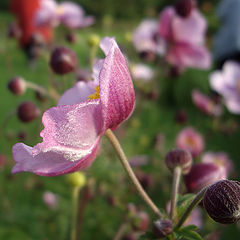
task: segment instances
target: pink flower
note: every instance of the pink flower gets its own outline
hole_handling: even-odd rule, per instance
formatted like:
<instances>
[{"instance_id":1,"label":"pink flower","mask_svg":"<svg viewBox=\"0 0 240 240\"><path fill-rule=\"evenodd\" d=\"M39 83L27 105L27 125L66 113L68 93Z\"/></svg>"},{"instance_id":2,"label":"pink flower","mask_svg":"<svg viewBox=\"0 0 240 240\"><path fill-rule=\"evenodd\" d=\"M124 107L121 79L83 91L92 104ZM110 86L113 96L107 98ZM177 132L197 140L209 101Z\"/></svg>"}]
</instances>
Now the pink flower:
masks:
<instances>
[{"instance_id":1,"label":"pink flower","mask_svg":"<svg viewBox=\"0 0 240 240\"><path fill-rule=\"evenodd\" d=\"M207 96L203 94L199 91L197 90L193 90L192 93L192 98L193 102L197 108L198 108L203 112L207 114L207 115L220 116L222 112L222 110L221 106L215 103L212 99Z\"/></svg>"},{"instance_id":2,"label":"pink flower","mask_svg":"<svg viewBox=\"0 0 240 240\"><path fill-rule=\"evenodd\" d=\"M179 149L180 148L190 151L194 158L195 157L197 156L203 151L204 147L204 141L202 135L198 133L195 129L191 127L186 127L188 128L184 128L178 135L176 141L176 145Z\"/></svg>"},{"instance_id":3,"label":"pink flower","mask_svg":"<svg viewBox=\"0 0 240 240\"><path fill-rule=\"evenodd\" d=\"M40 134L44 141L36 145L32 148L22 143L18 143L13 146L13 157L16 163L12 171L14 173L25 171L29 171L39 175L48 176L54 176L72 172L87 168L91 165L96 156L100 138L107 129L115 129L118 125L129 117L134 109L135 99L134 89L126 61L117 44L113 38L105 38L101 40L100 46L106 55L106 58L97 62L94 67L94 82L84 83L87 89L92 85L96 84L95 93L89 90L90 96L80 96L85 88L78 85L82 82L77 83L75 87L67 91L59 101L59 106L51 108L44 113L42 120L44 128Z\"/></svg>"},{"instance_id":4,"label":"pink flower","mask_svg":"<svg viewBox=\"0 0 240 240\"><path fill-rule=\"evenodd\" d=\"M201 212L200 208L196 207L198 208L194 208L192 212L186 220L183 225L183 226L194 225L198 227L200 229L201 229L203 225L203 221Z\"/></svg>"},{"instance_id":5,"label":"pink flower","mask_svg":"<svg viewBox=\"0 0 240 240\"><path fill-rule=\"evenodd\" d=\"M236 62L230 61L224 64L222 71L217 71L213 72L210 76L210 84L213 89L221 95L223 96L223 100L226 106L230 112L238 114L240 113L240 64Z\"/></svg>"},{"instance_id":6,"label":"pink flower","mask_svg":"<svg viewBox=\"0 0 240 240\"><path fill-rule=\"evenodd\" d=\"M132 76L134 80L138 80L144 82L148 82L152 80L154 76L154 72L148 65L142 64L133 64L130 68L132 75Z\"/></svg>"},{"instance_id":7,"label":"pink flower","mask_svg":"<svg viewBox=\"0 0 240 240\"><path fill-rule=\"evenodd\" d=\"M152 19L144 19L140 24L135 30L133 34L133 44L134 46L138 52L150 52L156 54L161 54L165 53L165 45L164 41L161 41L160 36L159 37L157 33L158 31L158 23L156 20Z\"/></svg>"},{"instance_id":8,"label":"pink flower","mask_svg":"<svg viewBox=\"0 0 240 240\"><path fill-rule=\"evenodd\" d=\"M205 163L214 163L219 166L224 168L226 172L227 176L233 169L233 164L229 157L226 153L222 152L215 153L213 152L207 152L203 154L202 158L202 162Z\"/></svg>"},{"instance_id":9,"label":"pink flower","mask_svg":"<svg viewBox=\"0 0 240 240\"><path fill-rule=\"evenodd\" d=\"M56 26L61 23L62 24L70 28L79 28L86 27L93 24L95 20L94 21L94 17L90 16L85 16L84 10L78 5L69 1L66 1L59 4L54 0L41 0L40 4L40 8L36 14L36 24L41 26L42 25L47 25Z\"/></svg>"},{"instance_id":10,"label":"pink flower","mask_svg":"<svg viewBox=\"0 0 240 240\"><path fill-rule=\"evenodd\" d=\"M159 24L159 35L164 38L167 43L168 47L166 58L169 63L175 66L177 66L181 69L185 69L187 67L193 67L202 69L206 69L210 67L211 62L211 58L209 53L203 44L207 25L205 20L198 10L194 8L188 17L182 18L176 14L174 7L166 7L160 15Z\"/></svg>"}]
</instances>

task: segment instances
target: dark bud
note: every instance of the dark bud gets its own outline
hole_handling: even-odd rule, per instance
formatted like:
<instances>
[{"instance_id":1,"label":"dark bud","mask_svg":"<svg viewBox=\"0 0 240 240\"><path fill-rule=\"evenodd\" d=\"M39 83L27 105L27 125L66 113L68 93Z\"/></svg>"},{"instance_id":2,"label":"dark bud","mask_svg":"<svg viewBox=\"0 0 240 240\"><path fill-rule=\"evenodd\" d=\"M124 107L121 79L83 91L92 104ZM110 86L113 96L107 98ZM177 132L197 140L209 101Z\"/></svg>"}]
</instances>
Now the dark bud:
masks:
<instances>
[{"instance_id":1,"label":"dark bud","mask_svg":"<svg viewBox=\"0 0 240 240\"><path fill-rule=\"evenodd\" d=\"M152 229L154 234L155 234L156 237L161 238L162 238L168 235L172 232L173 228L173 225L171 220L166 219L160 220L160 219L156 221L153 224L153 229Z\"/></svg>"},{"instance_id":2,"label":"dark bud","mask_svg":"<svg viewBox=\"0 0 240 240\"><path fill-rule=\"evenodd\" d=\"M221 166L219 166L214 163L198 163L193 165L189 174L184 177L184 181L188 191L191 192L197 193L198 192L205 187L206 187L218 181L226 178L226 170Z\"/></svg>"},{"instance_id":3,"label":"dark bud","mask_svg":"<svg viewBox=\"0 0 240 240\"><path fill-rule=\"evenodd\" d=\"M22 33L20 28L19 27L16 23L12 23L9 25L8 32L8 37L11 38L19 39L20 38Z\"/></svg>"},{"instance_id":4,"label":"dark bud","mask_svg":"<svg viewBox=\"0 0 240 240\"><path fill-rule=\"evenodd\" d=\"M177 111L175 115L175 121L180 124L183 124L187 122L187 115L186 110L185 112L182 108L181 110Z\"/></svg>"},{"instance_id":5,"label":"dark bud","mask_svg":"<svg viewBox=\"0 0 240 240\"><path fill-rule=\"evenodd\" d=\"M165 162L168 168L172 171L177 167L181 167L182 171L183 174L187 174L191 170L192 164L192 157L191 153L186 150L180 149L175 149L168 152L165 158Z\"/></svg>"},{"instance_id":6,"label":"dark bud","mask_svg":"<svg viewBox=\"0 0 240 240\"><path fill-rule=\"evenodd\" d=\"M65 38L66 38L66 41L72 44L76 43L77 39L77 36L73 33L68 33Z\"/></svg>"},{"instance_id":7,"label":"dark bud","mask_svg":"<svg viewBox=\"0 0 240 240\"><path fill-rule=\"evenodd\" d=\"M133 230L138 231L145 232L147 230L150 223L150 219L147 213L143 211L138 211L140 212L137 212L132 222L132 226Z\"/></svg>"},{"instance_id":8,"label":"dark bud","mask_svg":"<svg viewBox=\"0 0 240 240\"><path fill-rule=\"evenodd\" d=\"M178 0L178 1L175 5L175 9L177 14L181 17L185 18L189 16L190 15L192 10L195 6L195 1L193 0Z\"/></svg>"},{"instance_id":9,"label":"dark bud","mask_svg":"<svg viewBox=\"0 0 240 240\"><path fill-rule=\"evenodd\" d=\"M40 115L40 110L33 102L27 101L22 103L21 103L18 108L17 111L18 118L23 122L30 122L32 121Z\"/></svg>"},{"instance_id":10,"label":"dark bud","mask_svg":"<svg viewBox=\"0 0 240 240\"><path fill-rule=\"evenodd\" d=\"M140 58L148 62L153 62L156 58L155 54L153 52L149 51L144 51L139 53Z\"/></svg>"},{"instance_id":11,"label":"dark bud","mask_svg":"<svg viewBox=\"0 0 240 240\"><path fill-rule=\"evenodd\" d=\"M176 78L178 78L181 74L182 73L181 69L177 66L171 66L168 72L168 76L173 79Z\"/></svg>"},{"instance_id":12,"label":"dark bud","mask_svg":"<svg viewBox=\"0 0 240 240\"><path fill-rule=\"evenodd\" d=\"M41 102L46 102L47 99L46 96L43 95L43 94L38 91L36 91L35 94L36 99L40 101Z\"/></svg>"},{"instance_id":13,"label":"dark bud","mask_svg":"<svg viewBox=\"0 0 240 240\"><path fill-rule=\"evenodd\" d=\"M211 218L217 222L224 224L231 224L236 222L240 220L240 182L227 180L221 180L223 181L219 181L212 185L206 190L203 201L204 207L208 213Z\"/></svg>"},{"instance_id":14,"label":"dark bud","mask_svg":"<svg viewBox=\"0 0 240 240\"><path fill-rule=\"evenodd\" d=\"M58 47L54 49L51 55L50 61L50 65L53 71L57 74L63 75L71 72L77 67L78 62L76 54L71 50L67 48L63 47Z\"/></svg>"},{"instance_id":15,"label":"dark bud","mask_svg":"<svg viewBox=\"0 0 240 240\"><path fill-rule=\"evenodd\" d=\"M146 190L152 187L154 181L151 175L147 174L142 171L138 171L136 174L136 176L138 179L143 188Z\"/></svg>"},{"instance_id":16,"label":"dark bud","mask_svg":"<svg viewBox=\"0 0 240 240\"><path fill-rule=\"evenodd\" d=\"M8 89L14 94L19 95L23 95L25 93L26 89L27 88L26 83L24 79L20 77L15 77L13 78L12 78L8 84Z\"/></svg>"}]
</instances>

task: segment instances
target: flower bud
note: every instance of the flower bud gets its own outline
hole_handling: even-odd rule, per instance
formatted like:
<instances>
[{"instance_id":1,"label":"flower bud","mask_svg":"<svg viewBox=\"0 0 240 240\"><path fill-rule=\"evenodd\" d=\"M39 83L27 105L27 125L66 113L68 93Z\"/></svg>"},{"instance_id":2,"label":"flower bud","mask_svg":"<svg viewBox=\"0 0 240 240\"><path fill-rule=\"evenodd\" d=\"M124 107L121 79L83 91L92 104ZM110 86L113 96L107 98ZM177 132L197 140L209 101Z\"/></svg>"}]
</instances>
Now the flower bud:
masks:
<instances>
[{"instance_id":1,"label":"flower bud","mask_svg":"<svg viewBox=\"0 0 240 240\"><path fill-rule=\"evenodd\" d=\"M143 211L138 211L140 212L137 212L133 219L132 224L132 226L133 230L138 231L145 232L148 228L150 221L150 219L147 213Z\"/></svg>"},{"instance_id":2,"label":"flower bud","mask_svg":"<svg viewBox=\"0 0 240 240\"><path fill-rule=\"evenodd\" d=\"M240 182L236 181L224 180L220 181L219 181L212 185L206 190L203 201L204 208L205 208L211 218L217 222L224 224L231 224L236 222L240 220Z\"/></svg>"},{"instance_id":3,"label":"flower bud","mask_svg":"<svg viewBox=\"0 0 240 240\"><path fill-rule=\"evenodd\" d=\"M156 56L153 52L149 51L143 51L139 53L140 58L148 62L153 62L156 58Z\"/></svg>"},{"instance_id":4,"label":"flower bud","mask_svg":"<svg viewBox=\"0 0 240 240\"><path fill-rule=\"evenodd\" d=\"M88 42L89 46L93 47L94 46L98 46L100 41L100 37L96 34L91 34L88 39Z\"/></svg>"},{"instance_id":5,"label":"flower bud","mask_svg":"<svg viewBox=\"0 0 240 240\"><path fill-rule=\"evenodd\" d=\"M156 237L161 238L162 238L168 235L172 232L173 228L173 225L171 220L165 219L160 219L156 221L153 224L153 229L152 229L154 234L155 234Z\"/></svg>"},{"instance_id":6,"label":"flower bud","mask_svg":"<svg viewBox=\"0 0 240 240\"><path fill-rule=\"evenodd\" d=\"M181 109L177 111L175 115L175 121L180 124L183 124L187 122L187 115L186 111L185 111L182 109Z\"/></svg>"},{"instance_id":7,"label":"flower bud","mask_svg":"<svg viewBox=\"0 0 240 240\"><path fill-rule=\"evenodd\" d=\"M46 102L47 99L46 96L44 96L41 92L37 91L35 91L35 95L36 99L40 101L41 102Z\"/></svg>"},{"instance_id":8,"label":"flower bud","mask_svg":"<svg viewBox=\"0 0 240 240\"><path fill-rule=\"evenodd\" d=\"M66 40L67 41L72 44L76 43L77 39L77 36L73 33L69 33L65 36Z\"/></svg>"},{"instance_id":9,"label":"flower bud","mask_svg":"<svg viewBox=\"0 0 240 240\"><path fill-rule=\"evenodd\" d=\"M56 74L60 74L61 75L66 74L72 71L76 68L78 62L76 54L71 50L67 48L63 47L58 47L54 49L51 55L50 61L50 65L52 69Z\"/></svg>"},{"instance_id":10,"label":"flower bud","mask_svg":"<svg viewBox=\"0 0 240 240\"><path fill-rule=\"evenodd\" d=\"M20 77L15 77L13 78L12 78L8 84L8 89L14 94L19 95L23 95L25 93L26 89L27 88L26 83L24 79Z\"/></svg>"},{"instance_id":11,"label":"flower bud","mask_svg":"<svg viewBox=\"0 0 240 240\"><path fill-rule=\"evenodd\" d=\"M184 177L185 184L187 188L188 191L191 192L197 193L198 192L205 187L210 185L217 181L224 179L226 179L226 171L224 167L216 165L217 164L211 163L198 163L193 165L189 174Z\"/></svg>"},{"instance_id":12,"label":"flower bud","mask_svg":"<svg viewBox=\"0 0 240 240\"><path fill-rule=\"evenodd\" d=\"M24 101L26 102L21 103L18 108L17 111L18 118L23 122L30 122L32 121L40 115L40 110L34 103L29 101Z\"/></svg>"},{"instance_id":13,"label":"flower bud","mask_svg":"<svg viewBox=\"0 0 240 240\"><path fill-rule=\"evenodd\" d=\"M194 0L179 0L175 5L175 9L177 14L181 17L185 18L189 16L190 15L192 10L195 6L195 4Z\"/></svg>"},{"instance_id":14,"label":"flower bud","mask_svg":"<svg viewBox=\"0 0 240 240\"><path fill-rule=\"evenodd\" d=\"M84 186L86 183L86 178L84 174L80 172L76 172L71 174L66 175L66 180L69 184L70 185L74 187L80 187L80 188Z\"/></svg>"},{"instance_id":15,"label":"flower bud","mask_svg":"<svg viewBox=\"0 0 240 240\"><path fill-rule=\"evenodd\" d=\"M177 167L181 167L182 171L183 174L187 174L190 170L192 166L192 157L190 152L186 150L180 149L175 149L169 152L168 152L165 158L165 162L168 168L172 171Z\"/></svg>"}]
</instances>

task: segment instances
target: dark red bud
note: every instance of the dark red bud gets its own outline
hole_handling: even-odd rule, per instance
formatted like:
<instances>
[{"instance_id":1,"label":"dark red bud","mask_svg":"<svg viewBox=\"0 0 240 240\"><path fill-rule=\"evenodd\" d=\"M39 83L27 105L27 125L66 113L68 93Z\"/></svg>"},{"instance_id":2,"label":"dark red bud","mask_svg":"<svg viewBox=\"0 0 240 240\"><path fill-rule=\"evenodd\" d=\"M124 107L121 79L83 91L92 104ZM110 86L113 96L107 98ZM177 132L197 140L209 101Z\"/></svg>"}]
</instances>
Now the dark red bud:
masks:
<instances>
[{"instance_id":1,"label":"dark red bud","mask_svg":"<svg viewBox=\"0 0 240 240\"><path fill-rule=\"evenodd\" d=\"M152 229L154 234L155 234L156 237L161 238L162 238L168 235L172 232L173 228L173 225L171 220L165 219L160 220L160 219L156 221L153 224L153 229Z\"/></svg>"},{"instance_id":2,"label":"dark red bud","mask_svg":"<svg viewBox=\"0 0 240 240\"><path fill-rule=\"evenodd\" d=\"M68 33L66 36L66 41L72 44L75 43L76 43L77 39L77 36L73 33Z\"/></svg>"},{"instance_id":3,"label":"dark red bud","mask_svg":"<svg viewBox=\"0 0 240 240\"><path fill-rule=\"evenodd\" d=\"M224 224L231 224L236 222L240 220L240 182L227 180L223 180L215 183L208 188L205 193L203 201L204 207L208 213L211 218L217 222Z\"/></svg>"},{"instance_id":4,"label":"dark red bud","mask_svg":"<svg viewBox=\"0 0 240 240\"><path fill-rule=\"evenodd\" d=\"M181 167L182 171L183 174L187 174L191 169L192 165L192 156L190 152L186 150L180 149L175 149L168 152L165 158L165 162L168 168L172 171L177 167Z\"/></svg>"},{"instance_id":5,"label":"dark red bud","mask_svg":"<svg viewBox=\"0 0 240 240\"><path fill-rule=\"evenodd\" d=\"M186 110L185 112L182 108L181 110L177 111L175 115L175 121L180 124L183 124L187 122L187 115Z\"/></svg>"},{"instance_id":6,"label":"dark red bud","mask_svg":"<svg viewBox=\"0 0 240 240\"><path fill-rule=\"evenodd\" d=\"M147 190L147 189L152 187L153 183L154 180L153 180L152 176L145 173L141 171L138 171L136 174L137 177L140 183L145 190Z\"/></svg>"},{"instance_id":7,"label":"dark red bud","mask_svg":"<svg viewBox=\"0 0 240 240\"><path fill-rule=\"evenodd\" d=\"M153 52L149 51L143 51L139 53L140 58L148 62L153 62L156 58L156 56Z\"/></svg>"},{"instance_id":8,"label":"dark red bud","mask_svg":"<svg viewBox=\"0 0 240 240\"><path fill-rule=\"evenodd\" d=\"M41 93L38 91L36 91L35 94L36 99L37 99L42 102L45 102L47 100L46 96L45 96Z\"/></svg>"},{"instance_id":9,"label":"dark red bud","mask_svg":"<svg viewBox=\"0 0 240 240\"><path fill-rule=\"evenodd\" d=\"M12 78L8 84L8 89L13 93L17 95L23 95L25 93L26 89L27 88L26 83L24 79L20 77L15 77L13 78Z\"/></svg>"},{"instance_id":10,"label":"dark red bud","mask_svg":"<svg viewBox=\"0 0 240 240\"><path fill-rule=\"evenodd\" d=\"M147 230L150 223L150 219L147 213L143 211L138 211L140 212L137 212L133 220L132 224L133 230L138 231L145 232Z\"/></svg>"},{"instance_id":11,"label":"dark red bud","mask_svg":"<svg viewBox=\"0 0 240 240\"><path fill-rule=\"evenodd\" d=\"M77 58L76 54L71 50L67 48L63 47L59 47L55 48L51 55L50 61L50 65L52 69L56 74L60 74L61 75L69 73L73 71L77 66L78 61Z\"/></svg>"},{"instance_id":12,"label":"dark red bud","mask_svg":"<svg viewBox=\"0 0 240 240\"><path fill-rule=\"evenodd\" d=\"M185 18L189 16L190 15L192 10L195 6L195 1L193 0L178 0L178 1L175 5L175 9L177 14L181 17Z\"/></svg>"},{"instance_id":13,"label":"dark red bud","mask_svg":"<svg viewBox=\"0 0 240 240\"><path fill-rule=\"evenodd\" d=\"M18 118L23 122L30 122L32 121L40 115L40 110L33 102L27 101L22 103L21 103L18 108L17 111Z\"/></svg>"},{"instance_id":14,"label":"dark red bud","mask_svg":"<svg viewBox=\"0 0 240 240\"><path fill-rule=\"evenodd\" d=\"M188 191L197 193L198 192L203 188L212 184L215 182L226 178L226 170L221 166L219 166L213 163L198 163L193 165L189 174L184 177L184 181Z\"/></svg>"}]
</instances>

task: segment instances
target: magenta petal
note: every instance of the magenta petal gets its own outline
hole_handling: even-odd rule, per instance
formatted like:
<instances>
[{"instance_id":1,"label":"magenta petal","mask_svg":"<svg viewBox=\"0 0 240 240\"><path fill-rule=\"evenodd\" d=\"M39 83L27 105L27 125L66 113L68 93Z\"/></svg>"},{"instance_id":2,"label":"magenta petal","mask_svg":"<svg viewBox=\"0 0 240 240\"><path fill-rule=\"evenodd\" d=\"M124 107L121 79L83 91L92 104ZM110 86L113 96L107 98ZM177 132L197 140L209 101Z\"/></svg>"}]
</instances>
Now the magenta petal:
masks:
<instances>
[{"instance_id":1,"label":"magenta petal","mask_svg":"<svg viewBox=\"0 0 240 240\"><path fill-rule=\"evenodd\" d=\"M13 157L16 162L16 164L12 170L12 173L24 172L25 171L32 172L38 175L45 176L56 176L84 169L90 166L96 156L100 137L98 137L95 144L89 153L83 157L76 161L69 161L68 156L74 154L77 156L79 154L78 151L66 150L63 152L56 150L44 152L40 152L36 155L33 154L33 148L30 147L22 143L18 143L13 146Z\"/></svg>"},{"instance_id":2,"label":"magenta petal","mask_svg":"<svg viewBox=\"0 0 240 240\"><path fill-rule=\"evenodd\" d=\"M89 95L93 94L95 92L95 88L97 85L96 83L92 81L87 82L79 81L81 82L77 82L74 87L67 90L60 98L58 102L58 105L72 105L74 104L83 102L88 100Z\"/></svg>"},{"instance_id":3,"label":"magenta petal","mask_svg":"<svg viewBox=\"0 0 240 240\"><path fill-rule=\"evenodd\" d=\"M131 77L128 68L127 63L117 44L113 38L106 38L101 41L100 45L106 55L103 64L99 77L100 93L100 97L102 108L102 112L104 124L104 130L110 128L114 128L129 117L133 110L135 102L135 96L134 89Z\"/></svg>"}]
</instances>

